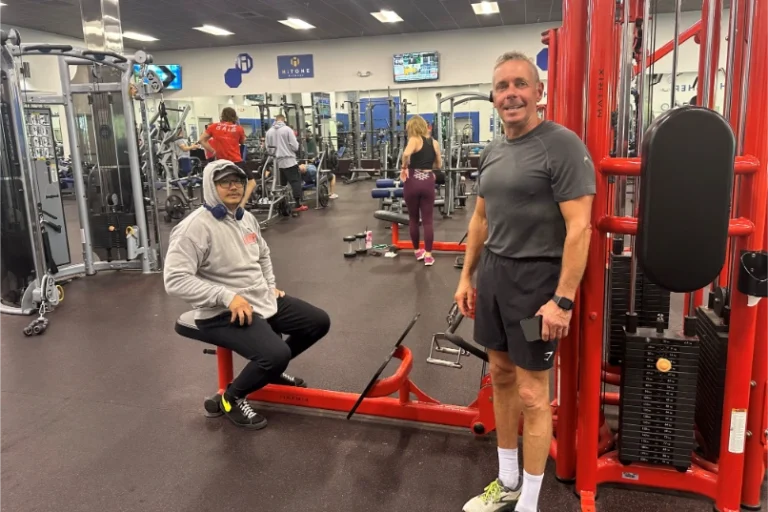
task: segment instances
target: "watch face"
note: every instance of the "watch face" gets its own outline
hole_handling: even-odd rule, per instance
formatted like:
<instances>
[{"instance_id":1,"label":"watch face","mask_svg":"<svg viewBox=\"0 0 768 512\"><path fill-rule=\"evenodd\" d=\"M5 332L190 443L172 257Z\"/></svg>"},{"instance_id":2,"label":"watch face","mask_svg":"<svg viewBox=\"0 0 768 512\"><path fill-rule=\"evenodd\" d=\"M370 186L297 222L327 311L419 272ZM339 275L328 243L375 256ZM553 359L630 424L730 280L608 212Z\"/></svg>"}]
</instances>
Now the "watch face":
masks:
<instances>
[{"instance_id":1,"label":"watch face","mask_svg":"<svg viewBox=\"0 0 768 512\"><path fill-rule=\"evenodd\" d=\"M573 302L570 300L566 298L562 297L558 297L556 301L556 302L560 308L567 310L571 310L573 307Z\"/></svg>"}]
</instances>

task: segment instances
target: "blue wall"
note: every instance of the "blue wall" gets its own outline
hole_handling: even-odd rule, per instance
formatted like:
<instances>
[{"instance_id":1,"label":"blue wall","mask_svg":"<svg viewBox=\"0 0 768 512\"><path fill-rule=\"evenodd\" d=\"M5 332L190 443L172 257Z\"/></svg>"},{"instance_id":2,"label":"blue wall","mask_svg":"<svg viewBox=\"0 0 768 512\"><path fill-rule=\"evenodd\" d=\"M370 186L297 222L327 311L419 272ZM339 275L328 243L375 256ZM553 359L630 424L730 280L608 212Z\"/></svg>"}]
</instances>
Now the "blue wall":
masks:
<instances>
[{"instance_id":1,"label":"blue wall","mask_svg":"<svg viewBox=\"0 0 768 512\"><path fill-rule=\"evenodd\" d=\"M470 112L454 112L454 120L469 118L471 123L473 132L472 137L472 142L479 143L480 126L479 125L479 112L475 111ZM435 114L419 114L431 126L434 122ZM410 119L415 114L409 114L406 119ZM437 136L436 130L433 130L433 136Z\"/></svg>"},{"instance_id":2,"label":"blue wall","mask_svg":"<svg viewBox=\"0 0 768 512\"><path fill-rule=\"evenodd\" d=\"M345 113L336 113L336 120L337 122L341 122L343 125L345 130L349 130L349 114Z\"/></svg>"},{"instance_id":3,"label":"blue wall","mask_svg":"<svg viewBox=\"0 0 768 512\"><path fill-rule=\"evenodd\" d=\"M374 129L389 129L389 120L388 97L377 98L361 99L359 108L360 112L360 124L366 121L365 116L368 104L371 103L375 105L372 110L373 124ZM399 117L400 103L400 98L396 96L393 100L393 104L395 111L395 117ZM366 122L366 130L371 126Z\"/></svg>"},{"instance_id":4,"label":"blue wall","mask_svg":"<svg viewBox=\"0 0 768 512\"><path fill-rule=\"evenodd\" d=\"M239 123L244 126L247 125L251 127L254 133L261 133L261 120L253 118L240 118ZM275 119L268 119L268 125L267 129L273 125Z\"/></svg>"}]
</instances>

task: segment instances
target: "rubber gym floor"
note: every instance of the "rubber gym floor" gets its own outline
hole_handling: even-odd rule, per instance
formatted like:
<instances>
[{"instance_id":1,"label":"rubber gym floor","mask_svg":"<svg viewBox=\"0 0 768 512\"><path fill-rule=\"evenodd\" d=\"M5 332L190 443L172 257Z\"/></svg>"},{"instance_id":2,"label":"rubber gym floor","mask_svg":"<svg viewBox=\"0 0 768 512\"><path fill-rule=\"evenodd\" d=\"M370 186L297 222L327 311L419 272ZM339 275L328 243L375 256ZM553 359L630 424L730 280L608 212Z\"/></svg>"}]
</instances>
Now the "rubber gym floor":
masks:
<instances>
[{"instance_id":1,"label":"rubber gym floor","mask_svg":"<svg viewBox=\"0 0 768 512\"><path fill-rule=\"evenodd\" d=\"M21 331L30 318L2 316L2 509L17 512L119 511L184 512L261 510L270 512L297 511L440 512L457 511L496 476L497 464L494 438L478 439L466 431L411 426L315 412L258 406L270 421L267 429L253 433L237 429L224 418L205 419L202 408L203 398L216 390L216 362L198 342L179 337L173 330L175 319L189 307L165 294L161 275L106 272L66 284L64 302L50 317L52 323L43 337L25 338ZM371 182L337 187L341 197L327 210L304 212L299 219L285 219L264 232L272 251L278 287L325 309L333 319L330 335L290 365L288 372L306 379L311 387L360 393L415 312L422 316L404 343L415 353L411 379L428 394L445 403L469 404L477 393L481 369L479 361L467 358L461 371L427 364L431 333L443 330L458 276L453 255L437 255L437 264L427 269L406 252L393 259L371 256L345 260L342 237L371 227L376 243L388 243L389 231L371 216L377 205L370 197ZM711 502L694 497L601 486L597 504L600 511L710 512ZM540 499L541 512L576 512L580 507L571 487L554 480L554 463L550 460ZM459 241L467 226L467 213L459 211L453 220L436 220L436 240ZM73 260L80 261L76 205L67 199L66 210ZM466 322L459 333L471 336L471 324ZM679 320L679 299L672 301ZM164 242L171 227L164 224ZM236 372L243 365L236 356Z\"/></svg>"}]
</instances>

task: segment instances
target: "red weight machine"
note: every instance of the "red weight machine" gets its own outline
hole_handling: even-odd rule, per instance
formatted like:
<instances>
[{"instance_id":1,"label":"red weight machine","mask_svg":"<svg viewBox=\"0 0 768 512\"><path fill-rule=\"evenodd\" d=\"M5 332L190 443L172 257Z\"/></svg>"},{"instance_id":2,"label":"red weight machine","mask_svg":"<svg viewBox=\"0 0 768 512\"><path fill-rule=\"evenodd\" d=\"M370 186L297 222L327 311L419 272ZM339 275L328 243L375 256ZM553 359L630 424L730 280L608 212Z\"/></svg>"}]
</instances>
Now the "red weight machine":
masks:
<instances>
[{"instance_id":1,"label":"red weight machine","mask_svg":"<svg viewBox=\"0 0 768 512\"><path fill-rule=\"evenodd\" d=\"M598 188L593 215L594 228L589 260L580 298L581 334L578 363L578 457L576 471L576 491L581 497L582 511L594 511L597 486L607 482L686 491L711 498L720 512L739 510L740 505L759 508L759 488L765 474L766 440L766 300L762 299L757 307L749 307L746 294L737 286L743 254L766 251L766 224L768 140L768 77L766 73L768 3L752 0L740 0L733 2L731 28L726 96L732 95L725 112L737 142L732 207L739 215L730 217L725 264L716 284L729 289L730 313L727 325L727 358L723 388L720 448L715 462L693 453L691 465L683 472L666 465L643 462L621 463L618 450L600 456L597 442L601 416L601 383L620 384L624 377L620 368L606 364L602 357L605 334L606 271L611 249L607 235L638 235L638 219L608 210L619 192L610 176L640 176L644 158L611 157L613 128L610 113L615 110L621 77L619 65L623 38L623 6L609 0L590 0L589 50L559 41L557 70L567 69L573 59L587 62L587 112L585 140L598 170ZM701 21L681 33L676 44L694 36L700 46L698 98L704 98L704 106L712 109L719 48L721 1L704 0ZM696 315L703 303L703 288L685 295L686 315ZM626 6L630 22L649 17L646 6L639 2ZM556 106L571 104L581 92L570 85L555 98ZM673 50L675 42L660 47L654 54L640 53L647 66ZM577 9L581 18L587 10L586 2L566 2L565 20ZM677 159L683 166L686 159L684 154ZM637 65L634 74L646 72Z\"/></svg>"}]
</instances>

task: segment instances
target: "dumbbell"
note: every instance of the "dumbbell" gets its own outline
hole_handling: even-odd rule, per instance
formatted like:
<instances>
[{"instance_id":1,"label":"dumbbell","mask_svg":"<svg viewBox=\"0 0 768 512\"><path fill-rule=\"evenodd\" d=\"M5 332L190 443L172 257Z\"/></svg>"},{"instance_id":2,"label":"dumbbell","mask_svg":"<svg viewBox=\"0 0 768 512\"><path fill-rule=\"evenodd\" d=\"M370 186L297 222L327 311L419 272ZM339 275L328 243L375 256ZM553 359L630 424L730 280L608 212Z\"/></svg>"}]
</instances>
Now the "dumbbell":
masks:
<instances>
[{"instance_id":1,"label":"dumbbell","mask_svg":"<svg viewBox=\"0 0 768 512\"><path fill-rule=\"evenodd\" d=\"M367 250L365 246L365 240L366 236L365 233L358 233L355 237L357 241L357 245L356 252L359 254L363 254L367 253Z\"/></svg>"},{"instance_id":2,"label":"dumbbell","mask_svg":"<svg viewBox=\"0 0 768 512\"><path fill-rule=\"evenodd\" d=\"M344 242L347 242L347 250L344 254L344 258L355 258L356 254L353 244L357 238L353 235L348 235L343 238Z\"/></svg>"}]
</instances>

